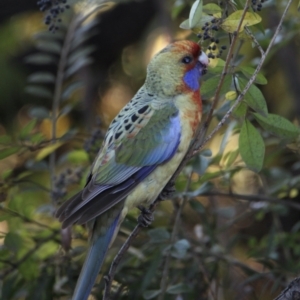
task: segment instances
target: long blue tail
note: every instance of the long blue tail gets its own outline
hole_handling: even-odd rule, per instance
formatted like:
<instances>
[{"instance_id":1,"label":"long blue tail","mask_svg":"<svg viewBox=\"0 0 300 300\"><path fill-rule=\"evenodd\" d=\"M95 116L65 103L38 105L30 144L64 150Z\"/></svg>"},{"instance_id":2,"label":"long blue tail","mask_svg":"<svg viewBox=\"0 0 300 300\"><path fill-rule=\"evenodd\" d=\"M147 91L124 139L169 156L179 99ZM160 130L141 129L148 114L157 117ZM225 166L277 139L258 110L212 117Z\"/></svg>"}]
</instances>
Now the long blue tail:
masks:
<instances>
[{"instance_id":1,"label":"long blue tail","mask_svg":"<svg viewBox=\"0 0 300 300\"><path fill-rule=\"evenodd\" d=\"M112 239L119 220L119 215L107 229L105 234L98 237L92 236L91 241L91 245L77 282L75 290L73 295L72 300L87 300L89 296L95 282L97 276L100 270L106 255L109 246ZM95 231L92 235L97 234Z\"/></svg>"}]
</instances>

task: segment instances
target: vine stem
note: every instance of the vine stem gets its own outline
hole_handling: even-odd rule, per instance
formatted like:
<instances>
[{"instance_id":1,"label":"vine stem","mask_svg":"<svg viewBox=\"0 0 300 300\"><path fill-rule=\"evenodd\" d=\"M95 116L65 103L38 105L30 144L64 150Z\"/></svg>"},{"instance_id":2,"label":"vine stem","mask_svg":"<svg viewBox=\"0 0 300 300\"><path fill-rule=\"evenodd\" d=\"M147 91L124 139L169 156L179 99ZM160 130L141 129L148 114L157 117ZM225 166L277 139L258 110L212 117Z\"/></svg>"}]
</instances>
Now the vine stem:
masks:
<instances>
[{"instance_id":1,"label":"vine stem","mask_svg":"<svg viewBox=\"0 0 300 300\"><path fill-rule=\"evenodd\" d=\"M187 197L183 196L182 196L179 201L179 207L177 210L174 223L170 241L170 247L166 254L164 266L161 278L160 287L161 292L158 298L158 300L164 300L165 294L167 290L168 284L168 275L171 256L171 253L172 247L176 240L179 225L182 212L187 199ZM186 185L185 192L187 192L190 186L192 173L188 176L187 184Z\"/></svg>"},{"instance_id":2,"label":"vine stem","mask_svg":"<svg viewBox=\"0 0 300 300\"><path fill-rule=\"evenodd\" d=\"M195 141L191 146L186 156L170 180L169 183L174 181L188 161L202 150L204 146L222 127L231 115L233 111L241 102L245 94L253 83L265 60L280 31L283 21L293 0L289 0L286 6L276 30L270 43L266 51L263 53L261 46L259 49L262 55L259 63L254 73L234 104L225 115L214 130L209 135L205 140L204 137L207 131L209 125L212 118L213 112L217 104L223 82L232 56L233 50L239 30L242 25L242 21L239 23L237 32L234 36L228 53L223 71L214 98L212 106L204 124L204 129L198 131ZM109 300L111 287L117 268L123 256L124 255L134 239L138 234L142 228L141 225L137 224L115 257L112 263L108 274L105 281L105 286L103 300ZM160 200L158 199L148 208L153 212ZM249 0L248 0L244 8L242 20L243 20L248 9ZM196 146L200 143L199 147Z\"/></svg>"}]
</instances>

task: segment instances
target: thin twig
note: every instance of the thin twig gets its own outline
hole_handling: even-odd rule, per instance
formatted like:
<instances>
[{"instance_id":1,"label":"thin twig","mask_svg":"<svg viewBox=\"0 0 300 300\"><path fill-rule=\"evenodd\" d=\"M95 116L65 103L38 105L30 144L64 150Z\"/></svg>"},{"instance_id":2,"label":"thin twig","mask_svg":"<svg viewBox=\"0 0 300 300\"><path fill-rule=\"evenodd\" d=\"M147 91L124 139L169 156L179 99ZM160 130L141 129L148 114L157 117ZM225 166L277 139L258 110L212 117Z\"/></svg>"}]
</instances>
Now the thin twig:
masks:
<instances>
[{"instance_id":1,"label":"thin twig","mask_svg":"<svg viewBox=\"0 0 300 300\"><path fill-rule=\"evenodd\" d=\"M14 211L0 206L0 211L4 211L3 212L8 214L14 217L17 217L28 223L31 223L39 226L49 230L56 234L59 232L59 231L52 228L44 224L29 218Z\"/></svg>"},{"instance_id":2,"label":"thin twig","mask_svg":"<svg viewBox=\"0 0 300 300\"><path fill-rule=\"evenodd\" d=\"M192 156L193 156L200 152L203 148L206 143L222 128L225 123L229 118L236 107L240 104L243 99L244 96L254 82L258 74L261 69L263 64L273 45L281 29L282 24L288 10L293 0L289 0L274 34L267 49L262 56L260 61L255 71L248 82L244 89L240 94L235 102L222 119L209 135L204 141L200 147L194 151L193 152Z\"/></svg>"},{"instance_id":3,"label":"thin twig","mask_svg":"<svg viewBox=\"0 0 300 300\"><path fill-rule=\"evenodd\" d=\"M167 289L168 281L168 277L169 269L171 254L172 247L176 240L177 233L181 215L185 204L187 199L187 198L183 196L180 200L179 207L177 211L173 227L173 230L171 235L170 244L171 246L166 254L164 266L161 278L160 287L161 292L158 298L158 300L163 300ZM188 176L188 180L186 186L186 192L187 192L190 186L192 173Z\"/></svg>"},{"instance_id":4,"label":"thin twig","mask_svg":"<svg viewBox=\"0 0 300 300\"><path fill-rule=\"evenodd\" d=\"M54 96L53 100L52 111L52 118L51 116L52 124L52 144L55 144L57 138L56 134L60 103L63 87L65 71L67 65L68 57L70 50L75 31L78 26L77 18L75 16L71 22L70 26L68 28L65 39L63 44L59 62L55 84ZM54 190L55 174L55 167L56 153L54 150L50 155L49 162L51 188L51 192ZM53 194L51 196L53 204L55 204L55 198Z\"/></svg>"},{"instance_id":5,"label":"thin twig","mask_svg":"<svg viewBox=\"0 0 300 300\"><path fill-rule=\"evenodd\" d=\"M110 269L105 279L105 287L104 291L103 300L109 300L111 299L110 295L111 287L117 268L124 254L125 254L132 242L141 230L144 227L138 223L133 230L115 257L110 267ZM153 204L150 205L149 210L153 212L159 202L159 201L156 200Z\"/></svg>"},{"instance_id":6,"label":"thin twig","mask_svg":"<svg viewBox=\"0 0 300 300\"><path fill-rule=\"evenodd\" d=\"M245 27L245 31L250 38L251 38L255 45L258 49L263 57L264 54L264 51L259 43L251 31L246 25Z\"/></svg>"},{"instance_id":7,"label":"thin twig","mask_svg":"<svg viewBox=\"0 0 300 300\"><path fill-rule=\"evenodd\" d=\"M211 192L206 192L208 193L203 193L198 196L211 196L226 197L246 200L252 202L267 202L277 204L285 205L295 209L300 210L300 204L297 203L289 200L270 197L263 195L251 195L237 194L231 193Z\"/></svg>"}]
</instances>

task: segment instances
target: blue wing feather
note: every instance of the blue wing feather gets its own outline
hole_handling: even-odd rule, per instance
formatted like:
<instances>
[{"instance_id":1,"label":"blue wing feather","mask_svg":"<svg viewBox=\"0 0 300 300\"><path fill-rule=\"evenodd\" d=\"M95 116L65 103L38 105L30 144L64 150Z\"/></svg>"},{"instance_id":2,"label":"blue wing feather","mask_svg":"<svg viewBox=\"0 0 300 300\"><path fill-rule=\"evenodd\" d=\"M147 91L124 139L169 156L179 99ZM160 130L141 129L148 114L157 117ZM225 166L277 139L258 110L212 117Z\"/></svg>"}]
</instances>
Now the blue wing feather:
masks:
<instances>
[{"instance_id":1,"label":"blue wing feather","mask_svg":"<svg viewBox=\"0 0 300 300\"><path fill-rule=\"evenodd\" d=\"M63 223L63 228L75 223L82 224L100 215L119 202L126 198L130 191L134 188L158 166L172 158L177 151L181 135L181 126L178 111L170 116L162 113L156 117L158 124L152 122L150 132L148 127L147 135L142 131L146 128L142 127L133 140L126 140L133 143L139 141L136 147L130 147L121 149L126 156L127 161L123 162L118 162L114 156L104 163L100 162L97 172L91 174L90 179L83 191L63 204L56 214ZM151 144L151 147L143 147L146 143ZM127 143L123 143L120 147L125 147ZM104 160L106 154L101 153ZM104 146L101 151L106 151ZM118 148L113 151L118 151Z\"/></svg>"}]
</instances>

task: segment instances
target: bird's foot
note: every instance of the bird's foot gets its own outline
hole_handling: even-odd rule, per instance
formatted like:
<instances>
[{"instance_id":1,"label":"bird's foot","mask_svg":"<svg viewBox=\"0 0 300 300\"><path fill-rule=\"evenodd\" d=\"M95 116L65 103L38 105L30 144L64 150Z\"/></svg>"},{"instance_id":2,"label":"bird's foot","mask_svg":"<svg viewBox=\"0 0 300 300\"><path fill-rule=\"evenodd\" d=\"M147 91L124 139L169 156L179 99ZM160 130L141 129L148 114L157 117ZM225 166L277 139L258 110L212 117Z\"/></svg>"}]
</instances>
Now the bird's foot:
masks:
<instances>
[{"instance_id":1,"label":"bird's foot","mask_svg":"<svg viewBox=\"0 0 300 300\"><path fill-rule=\"evenodd\" d=\"M138 207L141 212L141 213L138 218L138 223L143 227L147 227L152 223L154 219L152 211L142 206L138 206Z\"/></svg>"},{"instance_id":2,"label":"bird's foot","mask_svg":"<svg viewBox=\"0 0 300 300\"><path fill-rule=\"evenodd\" d=\"M110 274L108 274L103 277L105 282L105 285L108 285L111 279L111 278Z\"/></svg>"},{"instance_id":3,"label":"bird's foot","mask_svg":"<svg viewBox=\"0 0 300 300\"><path fill-rule=\"evenodd\" d=\"M168 183L162 191L158 198L158 200L162 201L172 197L176 190L174 181L172 181Z\"/></svg>"}]
</instances>

